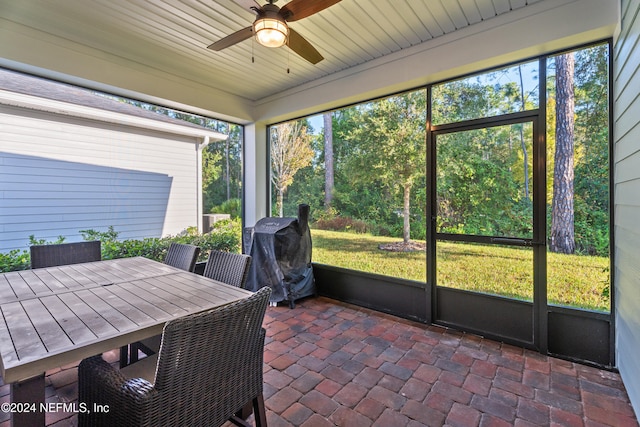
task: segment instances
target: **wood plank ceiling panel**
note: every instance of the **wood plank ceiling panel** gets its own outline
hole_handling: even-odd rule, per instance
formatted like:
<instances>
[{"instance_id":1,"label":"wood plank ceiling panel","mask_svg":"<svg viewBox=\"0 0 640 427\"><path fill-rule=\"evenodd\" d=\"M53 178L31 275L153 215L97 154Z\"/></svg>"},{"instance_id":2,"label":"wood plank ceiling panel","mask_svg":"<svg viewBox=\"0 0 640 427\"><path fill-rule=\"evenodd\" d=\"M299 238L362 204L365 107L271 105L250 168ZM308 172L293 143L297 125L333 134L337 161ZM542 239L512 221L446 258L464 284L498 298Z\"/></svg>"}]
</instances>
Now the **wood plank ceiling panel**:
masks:
<instances>
[{"instance_id":1,"label":"wood plank ceiling panel","mask_svg":"<svg viewBox=\"0 0 640 427\"><path fill-rule=\"evenodd\" d=\"M431 12L444 34L450 33L455 31L456 27L454 23L451 19L447 12L440 1L435 1L428 4Z\"/></svg>"},{"instance_id":2,"label":"wood plank ceiling panel","mask_svg":"<svg viewBox=\"0 0 640 427\"><path fill-rule=\"evenodd\" d=\"M415 33L407 35L413 31L403 27L407 24L397 13L394 8L389 7L389 2L384 0L373 2L366 0L353 0L359 2L367 11L373 20L378 23L381 32L398 46L397 50L411 46L412 40L416 40L417 37Z\"/></svg>"},{"instance_id":3,"label":"wood plank ceiling panel","mask_svg":"<svg viewBox=\"0 0 640 427\"><path fill-rule=\"evenodd\" d=\"M494 7L497 15L499 15L511 11L511 5L509 1L510 0L493 0Z\"/></svg>"},{"instance_id":4,"label":"wood plank ceiling panel","mask_svg":"<svg viewBox=\"0 0 640 427\"><path fill-rule=\"evenodd\" d=\"M460 4L456 1L452 1L440 0L441 7L445 10L449 17L452 21L454 23L455 29L460 29L471 25L465 14Z\"/></svg>"},{"instance_id":5,"label":"wood plank ceiling panel","mask_svg":"<svg viewBox=\"0 0 640 427\"><path fill-rule=\"evenodd\" d=\"M431 34L426 29L425 25L422 21L422 17L415 13L412 7L412 4L405 2L398 2L394 9L397 14L398 21L402 28L406 29L402 32L412 45L416 45L432 38ZM421 4L420 0L415 2L416 7Z\"/></svg>"},{"instance_id":6,"label":"wood plank ceiling panel","mask_svg":"<svg viewBox=\"0 0 640 427\"><path fill-rule=\"evenodd\" d=\"M496 16L496 12L492 0L475 0L476 5L478 9L483 20L487 20Z\"/></svg>"},{"instance_id":7,"label":"wood plank ceiling panel","mask_svg":"<svg viewBox=\"0 0 640 427\"><path fill-rule=\"evenodd\" d=\"M440 34L440 28L437 24L427 5L428 1L419 0L404 5L409 6L403 10L403 13L408 16L408 21L419 33L422 42L432 39ZM423 30L419 31L421 27Z\"/></svg>"},{"instance_id":8,"label":"wood plank ceiling panel","mask_svg":"<svg viewBox=\"0 0 640 427\"><path fill-rule=\"evenodd\" d=\"M384 36L383 32L378 23L372 18L367 9L362 7L357 1L345 2L344 7L345 13L334 13L330 10L328 11L334 24L340 28L341 35L345 37L344 39L352 41L358 48L366 52L368 59L371 59L383 56L397 50L397 45ZM328 48L332 43L327 43Z\"/></svg>"},{"instance_id":9,"label":"wood plank ceiling panel","mask_svg":"<svg viewBox=\"0 0 640 427\"><path fill-rule=\"evenodd\" d=\"M353 21L358 21L365 30L360 35L376 46L377 52L372 54L373 58L380 54L387 54L399 50L400 47L393 38L389 37L383 25L384 23L377 11L370 8L371 2L367 0L343 0L340 4L343 10L342 16L344 20Z\"/></svg>"},{"instance_id":10,"label":"wood plank ceiling panel","mask_svg":"<svg viewBox=\"0 0 640 427\"><path fill-rule=\"evenodd\" d=\"M162 7L145 2L114 4L110 7L119 11L116 19L126 20L126 26L138 38L148 41L153 44L173 51L173 55L165 55L164 60L172 64L162 64L162 68L178 67L182 64L190 68L195 66L199 68L201 77L205 79L211 75L211 62L215 60L216 80L230 91L243 90L258 91L261 85L256 79L250 79L251 71L251 40L245 41L238 48L221 53L205 49L210 43L250 24L253 18L251 14L240 8L233 8L234 12L213 15L217 21L213 24L204 22L212 21L211 16L206 14L206 10L189 9L187 14L185 10L179 12L175 6L166 4ZM199 38L193 37L198 28L213 29L218 27L226 28L218 36L203 34ZM261 65L268 68L281 64L270 56L265 56L262 60ZM139 16L146 18L138 21L144 25L135 26ZM182 57L181 63L174 63L176 56ZM238 76L245 76L240 81Z\"/></svg>"},{"instance_id":11,"label":"wood plank ceiling panel","mask_svg":"<svg viewBox=\"0 0 640 427\"><path fill-rule=\"evenodd\" d=\"M510 5L512 10L517 9L523 7L527 5L527 0L509 0Z\"/></svg>"},{"instance_id":12,"label":"wood plank ceiling panel","mask_svg":"<svg viewBox=\"0 0 640 427\"><path fill-rule=\"evenodd\" d=\"M480 10L475 0L458 0L457 2L462 10L464 14L466 19L470 25L480 22L483 20ZM450 6L446 6L447 8Z\"/></svg>"},{"instance_id":13,"label":"wood plank ceiling panel","mask_svg":"<svg viewBox=\"0 0 640 427\"><path fill-rule=\"evenodd\" d=\"M206 48L209 44L252 24L256 15L247 9L247 1L225 0L23 0L10 3L0 11L0 18L33 28L53 39L76 44L77 49L125 59L131 63L149 67L150 72L164 73L203 84L252 100L259 100L277 93L398 51L542 0L344 0L312 16L290 23L292 27L315 46L325 59L316 65L310 64L285 47L276 49L265 48L250 38L217 53ZM279 0L276 5L282 8L288 0Z\"/></svg>"},{"instance_id":14,"label":"wood plank ceiling panel","mask_svg":"<svg viewBox=\"0 0 640 427\"><path fill-rule=\"evenodd\" d=\"M251 24L254 18L252 14L232 3L229 7L236 12L210 15L217 20L215 24L203 24L211 19L205 14L198 20L204 28L215 28L222 25L225 29L221 31L219 36L206 36L201 42L186 43L176 46L178 55L180 51L185 51L192 55L191 59L202 61L202 83L206 83L208 78L214 78L216 82L220 82L225 89L234 93L242 92L261 93L266 81L271 85L286 87L292 82L286 72L287 58L287 48L273 50L260 46L251 39L243 41L232 48L219 52L215 52L205 48L211 43ZM153 34L159 44L165 43L165 34L162 28L174 26L181 27L182 23L170 21L170 15L163 12L156 12L155 19L159 22ZM261 75L269 75L269 80L263 79Z\"/></svg>"}]
</instances>

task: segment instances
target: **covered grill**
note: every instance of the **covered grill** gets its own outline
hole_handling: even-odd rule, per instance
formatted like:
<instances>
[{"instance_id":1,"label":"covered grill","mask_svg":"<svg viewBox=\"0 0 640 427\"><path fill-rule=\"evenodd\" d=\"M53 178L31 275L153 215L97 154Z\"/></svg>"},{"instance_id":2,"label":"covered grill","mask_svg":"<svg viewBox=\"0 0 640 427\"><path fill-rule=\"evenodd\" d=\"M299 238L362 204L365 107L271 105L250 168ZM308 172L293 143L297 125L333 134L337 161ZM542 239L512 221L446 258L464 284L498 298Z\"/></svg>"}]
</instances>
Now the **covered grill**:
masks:
<instances>
[{"instance_id":1,"label":"covered grill","mask_svg":"<svg viewBox=\"0 0 640 427\"><path fill-rule=\"evenodd\" d=\"M297 299L316 294L311 262L312 244L308 223L309 215L309 205L301 204L298 209L298 218L289 218L269 217L259 220L253 228L247 230L245 252L252 256L252 260L246 285L247 289L255 291L262 287L270 286L272 290L270 301L274 303L285 301L293 308Z\"/></svg>"}]
</instances>

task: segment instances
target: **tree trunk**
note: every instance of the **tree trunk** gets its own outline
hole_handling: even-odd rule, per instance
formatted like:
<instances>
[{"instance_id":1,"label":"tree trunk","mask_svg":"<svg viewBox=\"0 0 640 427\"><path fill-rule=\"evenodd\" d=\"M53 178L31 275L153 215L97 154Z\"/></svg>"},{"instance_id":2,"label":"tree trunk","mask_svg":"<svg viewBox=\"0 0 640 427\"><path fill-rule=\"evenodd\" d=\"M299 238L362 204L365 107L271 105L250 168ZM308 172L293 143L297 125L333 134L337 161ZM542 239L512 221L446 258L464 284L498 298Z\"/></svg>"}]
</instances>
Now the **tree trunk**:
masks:
<instances>
[{"instance_id":1,"label":"tree trunk","mask_svg":"<svg viewBox=\"0 0 640 427\"><path fill-rule=\"evenodd\" d=\"M574 54L567 54L556 57L556 141L552 209L552 218L550 242L550 251L569 254L575 252L574 217L574 112L575 108L573 80L574 72Z\"/></svg>"},{"instance_id":2,"label":"tree trunk","mask_svg":"<svg viewBox=\"0 0 640 427\"><path fill-rule=\"evenodd\" d=\"M324 204L325 210L329 211L332 205L334 185L334 162L333 143L332 120L332 113L328 112L323 115L324 123L324 145L325 167L325 195Z\"/></svg>"},{"instance_id":3,"label":"tree trunk","mask_svg":"<svg viewBox=\"0 0 640 427\"><path fill-rule=\"evenodd\" d=\"M404 182L404 194L403 217L403 239L404 243L408 243L410 240L410 197L412 184L408 182Z\"/></svg>"},{"instance_id":4,"label":"tree trunk","mask_svg":"<svg viewBox=\"0 0 640 427\"><path fill-rule=\"evenodd\" d=\"M281 189L277 189L277 196L276 207L280 218L284 216L283 211L283 197L284 191Z\"/></svg>"}]
</instances>

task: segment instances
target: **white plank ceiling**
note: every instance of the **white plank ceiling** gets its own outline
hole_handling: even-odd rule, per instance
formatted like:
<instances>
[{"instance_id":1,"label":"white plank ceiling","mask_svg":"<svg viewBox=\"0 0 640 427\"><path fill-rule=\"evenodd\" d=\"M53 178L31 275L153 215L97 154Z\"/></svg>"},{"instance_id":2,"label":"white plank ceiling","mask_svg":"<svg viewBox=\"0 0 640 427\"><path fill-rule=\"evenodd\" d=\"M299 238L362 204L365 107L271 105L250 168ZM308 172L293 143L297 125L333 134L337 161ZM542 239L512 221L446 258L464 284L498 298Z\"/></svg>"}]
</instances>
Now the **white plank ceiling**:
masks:
<instances>
[{"instance_id":1,"label":"white plank ceiling","mask_svg":"<svg viewBox=\"0 0 640 427\"><path fill-rule=\"evenodd\" d=\"M0 23L23 25L50 34L52 38L68 40L93 49L130 60L255 101L297 86L367 62L460 29L544 0L345 0L312 16L289 24L319 50L325 59L316 65L309 64L287 48L269 49L250 39L219 52L206 49L208 45L231 33L251 25L256 16L240 4L247 1L219 0L0 0ZM288 1L280 0L275 4L282 8Z\"/></svg>"}]
</instances>

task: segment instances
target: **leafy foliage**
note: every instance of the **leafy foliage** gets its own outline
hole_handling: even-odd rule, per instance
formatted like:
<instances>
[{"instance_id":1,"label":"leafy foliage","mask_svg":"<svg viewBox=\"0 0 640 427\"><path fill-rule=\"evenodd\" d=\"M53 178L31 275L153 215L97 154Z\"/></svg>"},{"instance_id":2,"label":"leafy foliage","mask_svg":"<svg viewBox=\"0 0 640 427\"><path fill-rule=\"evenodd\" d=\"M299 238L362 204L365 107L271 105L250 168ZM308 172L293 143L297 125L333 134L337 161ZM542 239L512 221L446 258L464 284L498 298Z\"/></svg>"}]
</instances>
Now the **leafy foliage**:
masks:
<instances>
[{"instance_id":1,"label":"leafy foliage","mask_svg":"<svg viewBox=\"0 0 640 427\"><path fill-rule=\"evenodd\" d=\"M423 94L421 90L332 111L333 145L335 182L330 211L324 205L324 139L322 134L314 134L310 141L314 153L311 163L296 172L283 200L284 214L295 217L298 203L308 203L311 207L312 220L320 222L317 228L344 229L358 220L367 226L357 227L379 235L403 236L403 181L412 180L409 202L410 235L412 239L425 240L428 226L426 211L428 195L425 147L426 119L421 119ZM438 135L436 150L437 174L436 178L438 231L464 234L517 237L532 237L533 127L529 124L517 124ZM575 171L574 194L576 253L604 256L609 254L609 174L608 45L601 45L576 51L575 88ZM438 125L539 109L539 85L547 86L547 154L547 223L551 224L555 138L555 64L553 56L548 60L547 81L539 81L538 60L466 78L432 86L432 122ZM422 144L417 144L418 139L396 138L402 133L422 135ZM411 117L413 130L407 127L402 117ZM416 171L415 175L402 175L405 170Z\"/></svg>"},{"instance_id":2,"label":"leafy foliage","mask_svg":"<svg viewBox=\"0 0 640 427\"><path fill-rule=\"evenodd\" d=\"M439 231L444 232L494 236L532 237L532 203L523 190L525 179L522 175L522 157L521 145L512 143L518 138L523 124L518 124L442 135L437 141L437 152L438 164L437 187ZM527 126L523 133L528 135L527 140L531 141L531 127ZM529 143L526 150L532 150Z\"/></svg>"},{"instance_id":3,"label":"leafy foliage","mask_svg":"<svg viewBox=\"0 0 640 427\"><path fill-rule=\"evenodd\" d=\"M241 224L238 220L218 221L210 233L200 234L193 230L189 230L181 235L156 238L118 240L118 233L110 226L107 231L99 231L91 229L80 231L85 241L101 240L102 260L140 256L159 261L164 261L169 245L173 242L196 245L201 248L199 261L207 261L209 250L218 250L230 252L240 252ZM7 253L0 253L0 272L23 270L30 268L30 259L29 252L25 250L14 250ZM61 236L56 242L47 242L43 240L37 240L32 236L31 240L32 244L43 244L60 243L65 239Z\"/></svg>"},{"instance_id":4,"label":"leafy foliage","mask_svg":"<svg viewBox=\"0 0 640 427\"><path fill-rule=\"evenodd\" d=\"M234 198L225 201L219 205L213 206L210 210L210 212L215 213L229 214L232 219L240 219L241 215L241 198Z\"/></svg>"},{"instance_id":5,"label":"leafy foliage","mask_svg":"<svg viewBox=\"0 0 640 427\"><path fill-rule=\"evenodd\" d=\"M276 206L276 210L280 216L283 216L283 200L284 194L292 183L297 172L311 163L314 153L310 145L311 137L307 130L307 124L303 121L295 121L281 124L270 128L271 181L275 189L277 197Z\"/></svg>"},{"instance_id":6,"label":"leafy foliage","mask_svg":"<svg viewBox=\"0 0 640 427\"><path fill-rule=\"evenodd\" d=\"M0 253L0 273L3 272L25 270L30 268L30 252L26 250L15 249L5 253ZM65 236L60 236L54 241L49 242L44 239L36 239L34 235L29 236L30 245L58 244L65 242Z\"/></svg>"},{"instance_id":7,"label":"leafy foliage","mask_svg":"<svg viewBox=\"0 0 640 427\"><path fill-rule=\"evenodd\" d=\"M5 253L0 253L0 272L7 272L12 271L25 270L30 268L30 255L28 251L16 249Z\"/></svg>"},{"instance_id":8,"label":"leafy foliage","mask_svg":"<svg viewBox=\"0 0 640 427\"><path fill-rule=\"evenodd\" d=\"M114 231L113 227L109 227L107 233L94 230L80 230L85 240L100 240L102 244L102 259L111 259L140 256L159 261L164 260L169 246L172 242L195 245L201 247L200 261L206 260L209 250L218 250L232 252L239 252L240 248L241 225L239 221L228 220L215 223L210 233L200 234L193 230L189 230L181 235L158 238L147 238L140 240L133 239L127 240L118 240L118 233Z\"/></svg>"},{"instance_id":9,"label":"leafy foliage","mask_svg":"<svg viewBox=\"0 0 640 427\"><path fill-rule=\"evenodd\" d=\"M398 205L402 207L401 213L403 220L402 235L405 242L410 241L411 193L416 183L419 183L426 173L426 91L419 90L413 92L386 98L362 107L361 113L355 118L353 126L345 136L349 140L355 141L359 149L347 158L346 165L352 170L350 182L359 181L366 185L372 182L384 185Z\"/></svg>"},{"instance_id":10,"label":"leafy foliage","mask_svg":"<svg viewBox=\"0 0 640 427\"><path fill-rule=\"evenodd\" d=\"M228 124L221 130L228 135L227 140L208 144L203 151L203 196L204 212L221 213L230 213L234 217L233 212L220 212L219 207L228 200L241 199L242 195L242 128L237 125Z\"/></svg>"}]
</instances>

